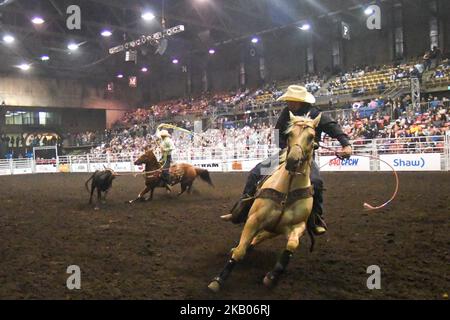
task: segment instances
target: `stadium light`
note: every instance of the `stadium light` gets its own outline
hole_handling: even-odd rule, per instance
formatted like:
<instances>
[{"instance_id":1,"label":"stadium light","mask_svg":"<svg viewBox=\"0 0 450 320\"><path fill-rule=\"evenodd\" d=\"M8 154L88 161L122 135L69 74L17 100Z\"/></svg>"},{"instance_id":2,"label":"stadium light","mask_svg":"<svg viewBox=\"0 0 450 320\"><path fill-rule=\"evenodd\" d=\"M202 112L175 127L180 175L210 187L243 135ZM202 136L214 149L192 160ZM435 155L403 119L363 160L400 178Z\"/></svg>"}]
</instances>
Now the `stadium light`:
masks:
<instances>
[{"instance_id":1,"label":"stadium light","mask_svg":"<svg viewBox=\"0 0 450 320\"><path fill-rule=\"evenodd\" d=\"M365 15L369 16L373 14L374 12L374 10L369 7L364 10Z\"/></svg>"},{"instance_id":2,"label":"stadium light","mask_svg":"<svg viewBox=\"0 0 450 320\"><path fill-rule=\"evenodd\" d=\"M38 16L34 16L36 17L33 17L31 21L33 24L40 25L44 23L45 23L45 21L42 17Z\"/></svg>"},{"instance_id":3,"label":"stadium light","mask_svg":"<svg viewBox=\"0 0 450 320\"><path fill-rule=\"evenodd\" d=\"M106 29L102 31L101 34L103 37L109 37L113 34L112 33L110 30Z\"/></svg>"},{"instance_id":4,"label":"stadium light","mask_svg":"<svg viewBox=\"0 0 450 320\"><path fill-rule=\"evenodd\" d=\"M302 24L299 28L298 26L298 28L303 31L307 31L311 29L311 25L307 23Z\"/></svg>"},{"instance_id":5,"label":"stadium light","mask_svg":"<svg viewBox=\"0 0 450 320\"><path fill-rule=\"evenodd\" d=\"M10 44L14 42L15 40L15 38L11 35L8 34L3 37L3 41L8 44Z\"/></svg>"},{"instance_id":6,"label":"stadium light","mask_svg":"<svg viewBox=\"0 0 450 320\"><path fill-rule=\"evenodd\" d=\"M141 15L141 18L146 21L150 21L154 19L155 17L155 16L152 12L148 11L147 11L145 12Z\"/></svg>"},{"instance_id":7,"label":"stadium light","mask_svg":"<svg viewBox=\"0 0 450 320\"><path fill-rule=\"evenodd\" d=\"M123 74L119 74L118 73L117 78L121 79L125 76Z\"/></svg>"},{"instance_id":8,"label":"stadium light","mask_svg":"<svg viewBox=\"0 0 450 320\"><path fill-rule=\"evenodd\" d=\"M66 47L71 51L76 51L79 47L79 45L75 43L71 43Z\"/></svg>"},{"instance_id":9,"label":"stadium light","mask_svg":"<svg viewBox=\"0 0 450 320\"><path fill-rule=\"evenodd\" d=\"M146 72L148 72L148 68L146 67L144 67L140 70L145 73Z\"/></svg>"},{"instance_id":10,"label":"stadium light","mask_svg":"<svg viewBox=\"0 0 450 320\"><path fill-rule=\"evenodd\" d=\"M25 63L23 63L17 66L17 67L23 71L28 71L30 69L30 65Z\"/></svg>"},{"instance_id":11,"label":"stadium light","mask_svg":"<svg viewBox=\"0 0 450 320\"><path fill-rule=\"evenodd\" d=\"M259 39L255 37L251 39L251 41L253 44L257 44L259 41Z\"/></svg>"},{"instance_id":12,"label":"stadium light","mask_svg":"<svg viewBox=\"0 0 450 320\"><path fill-rule=\"evenodd\" d=\"M210 55L214 55L216 53L215 49L209 49L209 53Z\"/></svg>"},{"instance_id":13,"label":"stadium light","mask_svg":"<svg viewBox=\"0 0 450 320\"><path fill-rule=\"evenodd\" d=\"M174 64L178 64L179 62L179 60L177 59L173 59L172 62Z\"/></svg>"},{"instance_id":14,"label":"stadium light","mask_svg":"<svg viewBox=\"0 0 450 320\"><path fill-rule=\"evenodd\" d=\"M43 61L47 61L51 59L50 58L48 55L44 55L39 58Z\"/></svg>"}]
</instances>

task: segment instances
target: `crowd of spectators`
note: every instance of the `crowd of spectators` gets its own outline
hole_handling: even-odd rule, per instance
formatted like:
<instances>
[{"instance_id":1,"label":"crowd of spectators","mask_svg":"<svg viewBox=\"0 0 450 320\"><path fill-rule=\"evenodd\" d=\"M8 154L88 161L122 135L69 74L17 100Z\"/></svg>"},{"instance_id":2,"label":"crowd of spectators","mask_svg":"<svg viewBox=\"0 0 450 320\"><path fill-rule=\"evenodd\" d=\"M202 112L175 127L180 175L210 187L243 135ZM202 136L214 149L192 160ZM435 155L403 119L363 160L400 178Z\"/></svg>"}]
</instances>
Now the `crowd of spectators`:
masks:
<instances>
[{"instance_id":1,"label":"crowd of spectators","mask_svg":"<svg viewBox=\"0 0 450 320\"><path fill-rule=\"evenodd\" d=\"M410 110L410 97L406 96L403 98L394 100L382 98L354 103L350 108L334 115L338 123L342 126L345 133L356 143L363 140L384 138L386 139L432 136L441 136L446 134L450 126L450 117L449 100L445 98L440 100L435 97L424 99L419 110ZM254 124L248 123L241 126L230 127L219 129L210 129L201 133L191 134L176 130L172 132L173 139L178 157L220 157L221 155L218 150L228 150L227 152L247 154L254 152L264 152L260 148L274 148L274 127L266 122L259 122ZM120 154L137 156L145 151L149 147L157 150L158 142L154 135L145 125L135 124L128 128L115 129L104 134L105 140L91 150L91 154ZM239 157L235 153L233 157Z\"/></svg>"}]
</instances>

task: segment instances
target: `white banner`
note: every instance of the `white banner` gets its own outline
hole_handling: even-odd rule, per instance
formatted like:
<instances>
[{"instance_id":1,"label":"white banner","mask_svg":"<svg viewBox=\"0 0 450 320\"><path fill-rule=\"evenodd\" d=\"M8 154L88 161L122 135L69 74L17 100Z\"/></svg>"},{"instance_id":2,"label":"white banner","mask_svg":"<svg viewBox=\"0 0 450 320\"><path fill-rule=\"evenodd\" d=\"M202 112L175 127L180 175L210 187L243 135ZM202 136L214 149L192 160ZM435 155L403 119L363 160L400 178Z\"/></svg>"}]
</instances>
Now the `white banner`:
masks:
<instances>
[{"instance_id":1,"label":"white banner","mask_svg":"<svg viewBox=\"0 0 450 320\"><path fill-rule=\"evenodd\" d=\"M319 166L321 167L320 171L370 171L370 159L365 157L353 156L349 159L340 160L334 156L321 156Z\"/></svg>"},{"instance_id":2,"label":"white banner","mask_svg":"<svg viewBox=\"0 0 450 320\"><path fill-rule=\"evenodd\" d=\"M26 174L32 174L33 172L32 168L17 168L13 169L13 171L14 176L15 175Z\"/></svg>"},{"instance_id":3,"label":"white banner","mask_svg":"<svg viewBox=\"0 0 450 320\"><path fill-rule=\"evenodd\" d=\"M115 171L116 172L132 172L132 166L131 162L118 162L116 163L111 163L109 167L111 169ZM103 168L102 170L104 170Z\"/></svg>"},{"instance_id":4,"label":"white banner","mask_svg":"<svg viewBox=\"0 0 450 320\"><path fill-rule=\"evenodd\" d=\"M57 169L56 165L48 164L44 165L36 165L36 173L57 173L58 171L58 167Z\"/></svg>"},{"instance_id":5,"label":"white banner","mask_svg":"<svg viewBox=\"0 0 450 320\"><path fill-rule=\"evenodd\" d=\"M224 172L222 162L219 160L193 160L189 163L196 167L200 168L205 169L211 172Z\"/></svg>"},{"instance_id":6,"label":"white banner","mask_svg":"<svg viewBox=\"0 0 450 320\"><path fill-rule=\"evenodd\" d=\"M420 154L405 154L385 155L381 155L380 159L385 161L388 163L398 171L437 171L441 170L441 155L438 153L424 153ZM391 171L391 168L382 162L380 164L380 171Z\"/></svg>"},{"instance_id":7,"label":"white banner","mask_svg":"<svg viewBox=\"0 0 450 320\"><path fill-rule=\"evenodd\" d=\"M71 166L71 172L80 173L88 172L88 167L87 163L72 163Z\"/></svg>"},{"instance_id":8,"label":"white banner","mask_svg":"<svg viewBox=\"0 0 450 320\"><path fill-rule=\"evenodd\" d=\"M110 166L110 164L106 163L90 163L89 168L90 168L90 172L101 171L105 170L105 168L109 168Z\"/></svg>"},{"instance_id":9,"label":"white banner","mask_svg":"<svg viewBox=\"0 0 450 320\"><path fill-rule=\"evenodd\" d=\"M0 176L5 175L11 175L11 170L9 169L0 169Z\"/></svg>"}]
</instances>

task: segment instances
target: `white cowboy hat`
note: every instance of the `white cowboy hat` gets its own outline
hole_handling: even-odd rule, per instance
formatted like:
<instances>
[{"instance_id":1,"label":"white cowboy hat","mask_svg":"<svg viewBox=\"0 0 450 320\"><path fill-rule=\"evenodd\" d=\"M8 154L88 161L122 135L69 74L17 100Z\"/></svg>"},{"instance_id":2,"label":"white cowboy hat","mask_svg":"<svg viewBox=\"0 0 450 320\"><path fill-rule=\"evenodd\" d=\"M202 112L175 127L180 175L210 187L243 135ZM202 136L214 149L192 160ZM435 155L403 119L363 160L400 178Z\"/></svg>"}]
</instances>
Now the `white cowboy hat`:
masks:
<instances>
[{"instance_id":1,"label":"white cowboy hat","mask_svg":"<svg viewBox=\"0 0 450 320\"><path fill-rule=\"evenodd\" d=\"M276 100L279 101L288 101L299 102L303 102L311 104L314 104L316 101L315 97L310 93L309 93L305 87L296 85L292 85L290 86L289 86L285 94L284 94Z\"/></svg>"},{"instance_id":2,"label":"white cowboy hat","mask_svg":"<svg viewBox=\"0 0 450 320\"><path fill-rule=\"evenodd\" d=\"M171 137L170 133L166 130L162 130L159 132L159 136L162 137Z\"/></svg>"}]
</instances>

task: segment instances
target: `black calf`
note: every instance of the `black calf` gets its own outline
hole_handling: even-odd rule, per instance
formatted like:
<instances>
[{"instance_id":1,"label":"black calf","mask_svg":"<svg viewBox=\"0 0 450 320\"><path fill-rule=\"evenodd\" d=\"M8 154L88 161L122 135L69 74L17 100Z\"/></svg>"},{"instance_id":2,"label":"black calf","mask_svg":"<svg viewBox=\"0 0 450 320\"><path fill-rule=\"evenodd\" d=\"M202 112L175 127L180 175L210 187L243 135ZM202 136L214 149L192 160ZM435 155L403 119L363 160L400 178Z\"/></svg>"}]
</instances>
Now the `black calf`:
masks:
<instances>
[{"instance_id":1,"label":"black calf","mask_svg":"<svg viewBox=\"0 0 450 320\"><path fill-rule=\"evenodd\" d=\"M94 172L92 176L87 180L85 184L86 188L90 193L90 197L89 204L92 204L92 201L94 190L97 189L97 201L95 209L98 209L98 203L101 199L101 193L104 192L105 194L104 198L106 199L106 195L109 190L112 186L112 183L116 176L116 174L112 170L108 170ZM91 180L91 190L89 190L88 184Z\"/></svg>"}]
</instances>

